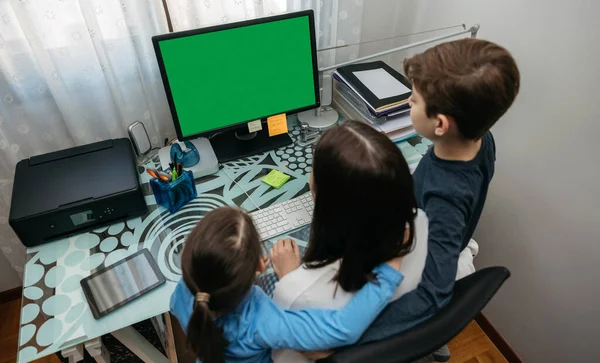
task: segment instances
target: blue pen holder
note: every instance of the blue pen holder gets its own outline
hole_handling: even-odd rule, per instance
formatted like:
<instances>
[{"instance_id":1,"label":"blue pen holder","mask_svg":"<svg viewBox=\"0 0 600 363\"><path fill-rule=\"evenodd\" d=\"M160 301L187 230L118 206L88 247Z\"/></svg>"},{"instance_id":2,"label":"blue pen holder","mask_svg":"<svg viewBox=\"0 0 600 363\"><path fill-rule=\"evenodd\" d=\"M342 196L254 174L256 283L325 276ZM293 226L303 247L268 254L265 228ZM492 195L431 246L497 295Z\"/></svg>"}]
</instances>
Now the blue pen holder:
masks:
<instances>
[{"instance_id":1,"label":"blue pen holder","mask_svg":"<svg viewBox=\"0 0 600 363\"><path fill-rule=\"evenodd\" d=\"M167 209L172 213L178 210L191 200L197 197L197 192L192 171L184 170L182 174L175 181L169 182L163 182L156 179L151 179L150 182L157 204Z\"/></svg>"}]
</instances>

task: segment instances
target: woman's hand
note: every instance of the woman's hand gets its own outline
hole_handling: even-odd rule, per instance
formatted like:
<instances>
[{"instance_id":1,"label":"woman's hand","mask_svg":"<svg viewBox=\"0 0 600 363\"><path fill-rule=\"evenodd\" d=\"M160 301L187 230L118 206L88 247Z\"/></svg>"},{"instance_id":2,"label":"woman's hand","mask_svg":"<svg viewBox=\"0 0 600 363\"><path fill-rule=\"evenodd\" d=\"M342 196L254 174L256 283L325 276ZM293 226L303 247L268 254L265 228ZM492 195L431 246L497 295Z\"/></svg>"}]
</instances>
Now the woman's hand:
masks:
<instances>
[{"instance_id":1,"label":"woman's hand","mask_svg":"<svg viewBox=\"0 0 600 363\"><path fill-rule=\"evenodd\" d=\"M279 279L283 278L287 274L300 266L300 253L298 245L293 240L288 238L289 239L278 240L273 246L270 252L271 260L275 272Z\"/></svg>"},{"instance_id":2,"label":"woman's hand","mask_svg":"<svg viewBox=\"0 0 600 363\"><path fill-rule=\"evenodd\" d=\"M303 355L307 358L315 361L317 360L326 358L334 353L334 350L325 350L321 351L298 351L299 353Z\"/></svg>"}]
</instances>

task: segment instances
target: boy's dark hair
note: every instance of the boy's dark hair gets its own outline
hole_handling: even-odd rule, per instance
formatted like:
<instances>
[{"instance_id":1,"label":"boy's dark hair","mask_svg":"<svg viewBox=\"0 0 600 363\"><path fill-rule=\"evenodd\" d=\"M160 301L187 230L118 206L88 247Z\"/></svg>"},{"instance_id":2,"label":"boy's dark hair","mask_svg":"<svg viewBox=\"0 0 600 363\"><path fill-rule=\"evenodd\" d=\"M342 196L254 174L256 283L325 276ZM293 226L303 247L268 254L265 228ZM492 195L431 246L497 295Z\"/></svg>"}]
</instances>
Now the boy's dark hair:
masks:
<instances>
[{"instance_id":1,"label":"boy's dark hair","mask_svg":"<svg viewBox=\"0 0 600 363\"><path fill-rule=\"evenodd\" d=\"M453 117L460 133L464 138L476 140L482 137L507 110L513 102L519 90L520 82L520 74L514 59L505 48L485 40L467 38L459 40L443 43L431 48L404 61L404 72L425 100L427 117L434 117L439 114Z\"/></svg>"},{"instance_id":2,"label":"boy's dark hair","mask_svg":"<svg viewBox=\"0 0 600 363\"><path fill-rule=\"evenodd\" d=\"M413 188L413 182L407 163L397 146L385 135L362 123L351 121L339 127L327 131L322 135L315 148L313 162L314 189L316 198L309 242L304 258L308 268L318 268L341 259L341 266L334 279L346 291L357 291L366 283L374 278L372 271L376 266L398 256L404 256L412 250L414 234L414 220L416 216L417 206ZM409 227L409 242L404 243L405 230Z\"/></svg>"},{"instance_id":3,"label":"boy's dark hair","mask_svg":"<svg viewBox=\"0 0 600 363\"><path fill-rule=\"evenodd\" d=\"M199 292L211 294L208 302L195 302L187 330L188 345L195 353L197 358L204 363L225 363L225 349L228 343L219 327L214 322L214 311L224 315L234 310L241 302L253 285L256 271L262 252L262 248L258 234L250 217L240 209L229 207L222 207L207 213L187 237L182 256L182 276L187 287L194 296Z\"/></svg>"}]
</instances>

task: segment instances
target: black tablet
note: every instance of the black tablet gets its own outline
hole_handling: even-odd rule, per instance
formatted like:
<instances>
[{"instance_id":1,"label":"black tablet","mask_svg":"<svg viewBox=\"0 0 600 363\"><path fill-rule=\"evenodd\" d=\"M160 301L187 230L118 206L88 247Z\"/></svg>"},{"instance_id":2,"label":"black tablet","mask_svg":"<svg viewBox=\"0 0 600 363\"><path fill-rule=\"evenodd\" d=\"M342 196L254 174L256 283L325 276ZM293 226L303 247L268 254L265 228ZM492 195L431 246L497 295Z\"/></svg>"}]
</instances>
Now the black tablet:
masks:
<instances>
[{"instance_id":1,"label":"black tablet","mask_svg":"<svg viewBox=\"0 0 600 363\"><path fill-rule=\"evenodd\" d=\"M110 266L100 270L81 280L81 285L92 312L94 318L98 319L163 284L166 280L149 251L146 249L142 249L134 254Z\"/></svg>"}]
</instances>

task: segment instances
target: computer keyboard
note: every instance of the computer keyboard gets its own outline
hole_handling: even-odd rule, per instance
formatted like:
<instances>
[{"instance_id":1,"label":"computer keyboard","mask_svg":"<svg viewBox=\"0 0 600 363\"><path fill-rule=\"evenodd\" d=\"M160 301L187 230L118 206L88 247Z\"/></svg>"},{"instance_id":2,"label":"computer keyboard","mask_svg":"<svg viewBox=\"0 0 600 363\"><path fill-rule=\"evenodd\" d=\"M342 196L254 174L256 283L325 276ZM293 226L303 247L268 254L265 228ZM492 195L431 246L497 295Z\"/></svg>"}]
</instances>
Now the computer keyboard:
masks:
<instances>
[{"instance_id":1,"label":"computer keyboard","mask_svg":"<svg viewBox=\"0 0 600 363\"><path fill-rule=\"evenodd\" d=\"M314 207L312 196L310 191L300 196L284 202L276 204L260 210L255 211L250 214L253 219L261 240L265 240L311 223Z\"/></svg>"}]
</instances>

